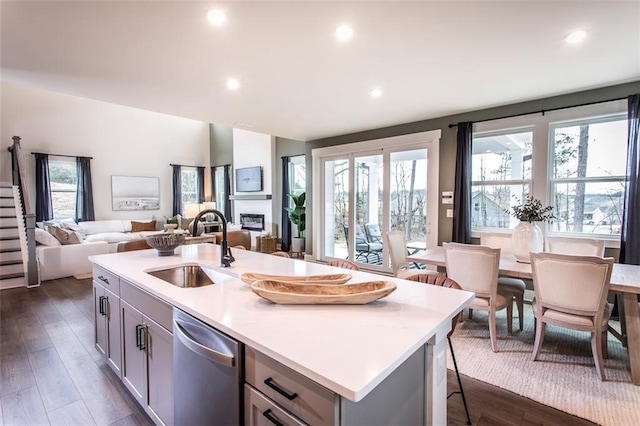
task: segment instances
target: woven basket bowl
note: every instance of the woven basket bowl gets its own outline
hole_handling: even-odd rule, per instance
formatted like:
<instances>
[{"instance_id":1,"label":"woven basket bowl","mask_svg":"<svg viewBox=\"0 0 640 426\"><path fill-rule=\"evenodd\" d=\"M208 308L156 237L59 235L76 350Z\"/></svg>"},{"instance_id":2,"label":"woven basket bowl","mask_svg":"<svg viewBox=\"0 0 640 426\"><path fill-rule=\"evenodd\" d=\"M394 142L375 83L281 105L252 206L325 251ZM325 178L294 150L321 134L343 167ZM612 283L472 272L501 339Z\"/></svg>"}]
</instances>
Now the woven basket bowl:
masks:
<instances>
[{"instance_id":1,"label":"woven basket bowl","mask_svg":"<svg viewBox=\"0 0 640 426\"><path fill-rule=\"evenodd\" d=\"M183 244L185 240L185 236L182 234L170 233L165 234L156 234L150 235L145 237L146 242L153 248L157 250L159 256L172 256L175 252L175 248Z\"/></svg>"}]
</instances>

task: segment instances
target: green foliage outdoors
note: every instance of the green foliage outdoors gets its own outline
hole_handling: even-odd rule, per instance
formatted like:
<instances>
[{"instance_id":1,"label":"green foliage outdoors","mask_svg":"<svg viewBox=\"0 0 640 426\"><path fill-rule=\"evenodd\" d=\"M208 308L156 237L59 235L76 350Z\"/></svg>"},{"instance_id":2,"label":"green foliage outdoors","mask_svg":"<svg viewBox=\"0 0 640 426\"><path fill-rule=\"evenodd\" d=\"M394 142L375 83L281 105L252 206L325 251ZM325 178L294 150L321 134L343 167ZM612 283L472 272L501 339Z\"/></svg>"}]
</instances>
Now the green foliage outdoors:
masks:
<instances>
[{"instance_id":1,"label":"green foliage outdoors","mask_svg":"<svg viewBox=\"0 0 640 426\"><path fill-rule=\"evenodd\" d=\"M288 213L289 220L296 225L297 229L297 238L302 238L304 232L306 228L306 217L305 208L306 194L307 193L303 192L298 195L290 194L287 195L292 199L295 207L285 207L285 209Z\"/></svg>"}]
</instances>

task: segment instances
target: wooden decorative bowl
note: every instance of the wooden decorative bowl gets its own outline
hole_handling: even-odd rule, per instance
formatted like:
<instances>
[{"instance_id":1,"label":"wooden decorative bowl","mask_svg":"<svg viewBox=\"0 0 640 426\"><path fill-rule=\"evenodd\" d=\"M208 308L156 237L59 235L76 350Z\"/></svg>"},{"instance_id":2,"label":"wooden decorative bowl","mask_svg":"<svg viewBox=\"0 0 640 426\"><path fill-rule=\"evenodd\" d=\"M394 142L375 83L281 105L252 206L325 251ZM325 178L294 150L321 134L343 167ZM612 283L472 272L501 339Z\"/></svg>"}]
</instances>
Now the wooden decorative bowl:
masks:
<instances>
[{"instance_id":1,"label":"wooden decorative bowl","mask_svg":"<svg viewBox=\"0 0 640 426\"><path fill-rule=\"evenodd\" d=\"M374 281L351 284L337 285L330 285L302 284L287 282L267 280L261 280L252 283L252 291L261 297L278 304L366 304L372 302L388 295L396 289L396 284L388 281Z\"/></svg>"},{"instance_id":2,"label":"wooden decorative bowl","mask_svg":"<svg viewBox=\"0 0 640 426\"><path fill-rule=\"evenodd\" d=\"M344 273L336 274L313 275L303 276L286 276L257 273L248 272L240 275L240 279L247 284L251 284L256 281L263 280L285 282L289 282L301 284L344 284L353 277L349 274Z\"/></svg>"}]
</instances>

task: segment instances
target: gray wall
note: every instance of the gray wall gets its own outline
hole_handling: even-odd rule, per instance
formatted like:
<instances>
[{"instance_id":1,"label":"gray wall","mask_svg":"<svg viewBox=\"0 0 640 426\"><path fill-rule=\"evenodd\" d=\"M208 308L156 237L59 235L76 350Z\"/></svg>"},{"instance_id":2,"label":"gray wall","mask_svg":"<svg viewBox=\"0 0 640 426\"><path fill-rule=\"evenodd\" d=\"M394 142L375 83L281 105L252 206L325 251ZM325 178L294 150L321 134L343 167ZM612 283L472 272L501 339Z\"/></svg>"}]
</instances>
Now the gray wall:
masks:
<instances>
[{"instance_id":1,"label":"gray wall","mask_svg":"<svg viewBox=\"0 0 640 426\"><path fill-rule=\"evenodd\" d=\"M212 167L214 167L229 164L233 165L233 128L211 124L209 125L210 131L210 163Z\"/></svg>"},{"instance_id":2,"label":"gray wall","mask_svg":"<svg viewBox=\"0 0 640 426\"><path fill-rule=\"evenodd\" d=\"M632 94L640 93L640 81L629 83L525 102L475 111L433 119L376 129L350 134L310 141L306 143L307 161L307 250L311 250L312 230L311 224L313 220L312 205L311 170L311 150L317 148L389 137L433 130L441 129L439 191L453 190L454 186L455 157L456 153L456 127L450 129L447 125L465 121L480 121L557 108L564 108L587 103L598 102L627 97ZM439 243L451 241L452 229L452 220L446 217L446 206L440 205L438 229Z\"/></svg>"}]
</instances>

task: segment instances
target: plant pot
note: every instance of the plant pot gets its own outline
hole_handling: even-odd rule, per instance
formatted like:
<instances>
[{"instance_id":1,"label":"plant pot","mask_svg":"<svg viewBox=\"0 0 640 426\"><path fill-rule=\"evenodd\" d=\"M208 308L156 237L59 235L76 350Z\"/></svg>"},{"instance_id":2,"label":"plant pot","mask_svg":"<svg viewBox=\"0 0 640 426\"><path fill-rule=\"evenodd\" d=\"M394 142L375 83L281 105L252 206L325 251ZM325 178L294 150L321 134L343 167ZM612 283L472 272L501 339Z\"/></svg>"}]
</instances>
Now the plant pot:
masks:
<instances>
[{"instance_id":1,"label":"plant pot","mask_svg":"<svg viewBox=\"0 0 640 426\"><path fill-rule=\"evenodd\" d=\"M300 238L296 237L292 237L291 251L295 253L300 253L304 252L305 248L305 239L304 237Z\"/></svg>"},{"instance_id":2,"label":"plant pot","mask_svg":"<svg viewBox=\"0 0 640 426\"><path fill-rule=\"evenodd\" d=\"M530 251L535 253L543 251L543 235L539 226L533 222L521 222L514 228L511 243L511 250L517 261L523 263L530 263Z\"/></svg>"}]
</instances>

